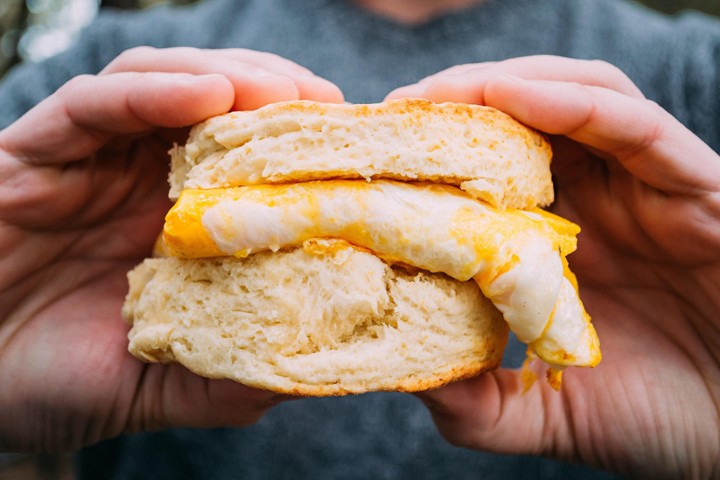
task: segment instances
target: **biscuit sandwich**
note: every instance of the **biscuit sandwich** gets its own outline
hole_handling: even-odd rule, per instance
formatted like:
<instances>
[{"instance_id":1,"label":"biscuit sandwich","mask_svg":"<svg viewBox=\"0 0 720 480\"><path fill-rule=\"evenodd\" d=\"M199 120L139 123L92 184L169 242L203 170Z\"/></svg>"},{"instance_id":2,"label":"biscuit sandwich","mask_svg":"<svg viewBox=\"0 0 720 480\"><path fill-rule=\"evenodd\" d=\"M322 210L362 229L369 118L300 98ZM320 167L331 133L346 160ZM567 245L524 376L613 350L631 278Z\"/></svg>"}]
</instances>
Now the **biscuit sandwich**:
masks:
<instances>
[{"instance_id":1,"label":"biscuit sandwich","mask_svg":"<svg viewBox=\"0 0 720 480\"><path fill-rule=\"evenodd\" d=\"M186 144L171 150L170 196L177 201L167 215L156 257L145 261L129 274L130 287L122 315L131 323L129 351L142 361L180 363L197 374L212 378L229 378L249 386L293 395L328 396L381 390L414 392L433 388L499 367L510 330L549 366L551 384L559 387L561 370L569 366L594 366L601 360L598 339L578 294L578 288L565 257L576 249L578 226L539 208L552 203L551 148L544 136L489 107L408 99L368 105L330 104L302 101L272 104L254 111L232 112L194 126Z\"/></svg>"}]
</instances>

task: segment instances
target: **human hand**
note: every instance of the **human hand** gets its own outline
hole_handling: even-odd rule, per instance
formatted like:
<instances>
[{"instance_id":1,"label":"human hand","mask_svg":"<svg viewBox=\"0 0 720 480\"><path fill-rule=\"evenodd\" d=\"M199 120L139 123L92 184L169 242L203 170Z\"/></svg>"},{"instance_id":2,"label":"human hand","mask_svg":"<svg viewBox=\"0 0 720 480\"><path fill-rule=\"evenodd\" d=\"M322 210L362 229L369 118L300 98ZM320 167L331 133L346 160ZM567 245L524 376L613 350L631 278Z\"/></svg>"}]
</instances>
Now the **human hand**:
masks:
<instances>
[{"instance_id":1,"label":"human hand","mask_svg":"<svg viewBox=\"0 0 720 480\"><path fill-rule=\"evenodd\" d=\"M167 152L174 139L180 140L183 127L229 110L255 108L270 102L302 98L337 102L343 99L337 87L293 63L272 55L243 50L204 51L185 48L162 50L141 47L122 54L97 76L82 76L71 81L0 134L0 306L0 450L68 450L122 433L174 426L200 426L245 425L258 419L270 406L285 398L251 389L230 381L204 379L178 366L143 365L127 353L127 325L119 316L127 287L126 272L149 255L169 205L167 197Z\"/></svg>"},{"instance_id":2,"label":"human hand","mask_svg":"<svg viewBox=\"0 0 720 480\"><path fill-rule=\"evenodd\" d=\"M570 369L565 375L560 393L538 384L524 395L519 371L503 369L422 395L440 430L453 444L504 453L534 454L575 461L641 478L717 478L720 470L720 157L664 110L644 98L636 86L617 69L605 63L550 57L528 57L495 63L457 66L391 93L388 98L421 97L437 102L450 101L485 104L503 110L522 122L550 134L555 152L553 171L558 194L552 210L582 226L577 249L568 259L579 280L581 295L600 337L604 361L594 369Z\"/></svg>"}]
</instances>

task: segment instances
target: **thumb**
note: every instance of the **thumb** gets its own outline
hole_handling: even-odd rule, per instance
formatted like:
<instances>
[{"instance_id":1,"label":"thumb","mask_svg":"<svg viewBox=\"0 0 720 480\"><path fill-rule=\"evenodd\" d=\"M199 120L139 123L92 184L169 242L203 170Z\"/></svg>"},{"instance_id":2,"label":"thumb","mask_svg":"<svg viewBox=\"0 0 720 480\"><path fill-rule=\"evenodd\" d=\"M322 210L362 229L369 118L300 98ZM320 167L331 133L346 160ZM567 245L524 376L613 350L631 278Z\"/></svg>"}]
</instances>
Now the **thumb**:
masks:
<instances>
[{"instance_id":1,"label":"thumb","mask_svg":"<svg viewBox=\"0 0 720 480\"><path fill-rule=\"evenodd\" d=\"M37 165L63 165L92 155L114 136L144 134L152 131L158 127L176 128L184 127L228 111L232 105L234 95L232 86L227 79L219 75L194 75L175 73L144 73L129 72L103 76L87 75L76 77L0 133L0 148L26 163Z\"/></svg>"}]
</instances>

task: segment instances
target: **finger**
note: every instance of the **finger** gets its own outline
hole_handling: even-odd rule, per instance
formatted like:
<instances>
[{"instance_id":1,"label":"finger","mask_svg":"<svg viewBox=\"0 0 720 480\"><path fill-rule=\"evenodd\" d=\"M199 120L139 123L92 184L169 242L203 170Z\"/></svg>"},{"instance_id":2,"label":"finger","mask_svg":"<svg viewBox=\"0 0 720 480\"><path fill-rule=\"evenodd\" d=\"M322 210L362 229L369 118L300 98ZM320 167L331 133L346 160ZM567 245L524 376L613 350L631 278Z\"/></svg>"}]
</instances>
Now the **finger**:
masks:
<instances>
[{"instance_id":1,"label":"finger","mask_svg":"<svg viewBox=\"0 0 720 480\"><path fill-rule=\"evenodd\" d=\"M76 77L12 125L0 133L0 147L9 154L26 162L37 164L63 164L90 156L114 136L148 132L158 127L181 127L201 121L211 116L227 112L231 108L234 97L233 89L227 79L219 75L209 75L130 73L121 73L112 75Z\"/></svg>"},{"instance_id":2,"label":"finger","mask_svg":"<svg viewBox=\"0 0 720 480\"><path fill-rule=\"evenodd\" d=\"M299 93L299 99L336 103L344 102L344 97L340 89L330 81L316 75L310 70L294 62L272 53L243 49L220 49L218 50L207 50L211 55L221 61L229 58L255 66L278 75L286 76L292 79Z\"/></svg>"},{"instance_id":3,"label":"finger","mask_svg":"<svg viewBox=\"0 0 720 480\"><path fill-rule=\"evenodd\" d=\"M122 53L102 70L100 74L105 74L132 71L151 71L160 69L155 71L167 71L186 72L188 68L204 68L204 65L214 64L214 62L205 63L208 59L229 62L237 62L251 65L267 72L291 76L314 76L310 70L296 63L275 54L239 48L217 49L200 49L189 47L180 47L160 49L144 46L130 49Z\"/></svg>"},{"instance_id":4,"label":"finger","mask_svg":"<svg viewBox=\"0 0 720 480\"><path fill-rule=\"evenodd\" d=\"M482 97L485 82L490 78L502 74L506 74L526 79L543 80L552 80L598 86L614 90L635 98L644 98L642 92L620 69L604 61L571 59L557 56L540 55L534 56L515 58L499 62L492 62L455 66L426 78L415 84L395 90L389 94L388 98L416 97L425 98L436 102L449 101L484 104Z\"/></svg>"},{"instance_id":5,"label":"finger","mask_svg":"<svg viewBox=\"0 0 720 480\"><path fill-rule=\"evenodd\" d=\"M720 183L720 159L714 151L657 104L644 99L633 98L605 88L566 82L546 81L531 81L504 75L487 80L482 96L485 104L504 111L527 125L550 134L563 135L591 148L614 157L625 169L647 184L667 193L690 195L703 195L716 192Z\"/></svg>"},{"instance_id":6,"label":"finger","mask_svg":"<svg viewBox=\"0 0 720 480\"><path fill-rule=\"evenodd\" d=\"M307 68L299 64L274 53L238 48L229 48L225 49L219 49L199 50L204 54L220 59L232 59L238 61L244 62L275 73L291 76L314 76L313 72Z\"/></svg>"},{"instance_id":7,"label":"finger","mask_svg":"<svg viewBox=\"0 0 720 480\"><path fill-rule=\"evenodd\" d=\"M125 52L108 65L100 74L105 74L131 71L140 72L185 72L199 75L212 73L224 75L229 79L235 88L236 98L233 109L246 110L258 108L269 103L302 99L329 102L343 102L343 95L339 88L329 81L315 75L307 69L295 63L273 54L241 49L206 50L184 47L165 49L156 49L149 47L139 47Z\"/></svg>"},{"instance_id":8,"label":"finger","mask_svg":"<svg viewBox=\"0 0 720 480\"><path fill-rule=\"evenodd\" d=\"M455 65L446 69L421 79L418 83L420 84L427 85L439 78L446 76L460 76L468 74L476 74L493 67L499 63L497 62L484 62L480 63L476 63Z\"/></svg>"},{"instance_id":9,"label":"finger","mask_svg":"<svg viewBox=\"0 0 720 480\"><path fill-rule=\"evenodd\" d=\"M550 390L548 386L537 383L524 394L519 372L502 369L469 380L453 383L436 390L427 391L417 395L429 409L440 432L452 443L459 446L490 451L503 454L516 454L539 455L548 453L547 449L558 450L561 446L549 445L550 439L563 438L554 430L561 428L561 422L550 422L552 412L562 411L561 394ZM562 420L556 417L551 420Z\"/></svg>"},{"instance_id":10,"label":"finger","mask_svg":"<svg viewBox=\"0 0 720 480\"><path fill-rule=\"evenodd\" d=\"M179 48L163 50L147 47L139 47L127 51L120 55L102 71L100 75L129 72L154 72L187 73L198 75L211 74L219 74L225 76L233 84L235 95L232 109L245 110L255 109L267 104L282 101L296 100L300 98L300 94L293 80L285 75L280 75L245 62L236 61L230 58L221 59L202 50L191 48Z\"/></svg>"},{"instance_id":11,"label":"finger","mask_svg":"<svg viewBox=\"0 0 720 480\"><path fill-rule=\"evenodd\" d=\"M296 397L248 387L230 380L218 379L209 379L197 376L179 365L162 365L154 364L145 366L146 371L133 404L129 412L128 427L132 431L174 427L200 427L204 428L234 426L244 426L257 422L271 407Z\"/></svg>"},{"instance_id":12,"label":"finger","mask_svg":"<svg viewBox=\"0 0 720 480\"><path fill-rule=\"evenodd\" d=\"M492 68L496 63L483 63L481 64L474 64L458 65L424 78L417 83L400 87L392 91L385 97L385 101L403 98L423 98L438 103L447 102L483 104L476 91L478 83L482 83L482 79L486 78L485 72Z\"/></svg>"}]
</instances>

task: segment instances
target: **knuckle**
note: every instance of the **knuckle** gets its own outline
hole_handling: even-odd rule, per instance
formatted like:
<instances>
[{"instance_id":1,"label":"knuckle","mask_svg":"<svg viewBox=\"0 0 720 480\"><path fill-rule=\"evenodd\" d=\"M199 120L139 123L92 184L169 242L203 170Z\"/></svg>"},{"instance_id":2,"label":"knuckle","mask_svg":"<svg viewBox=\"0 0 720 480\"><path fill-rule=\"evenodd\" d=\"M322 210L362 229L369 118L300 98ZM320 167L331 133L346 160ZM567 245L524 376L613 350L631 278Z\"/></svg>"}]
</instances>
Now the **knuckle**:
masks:
<instances>
[{"instance_id":1,"label":"knuckle","mask_svg":"<svg viewBox=\"0 0 720 480\"><path fill-rule=\"evenodd\" d=\"M270 63L284 66L294 72L296 72L299 74L308 74L312 72L309 69L293 61L274 53L266 52L259 52L259 54L267 59Z\"/></svg>"},{"instance_id":2,"label":"knuckle","mask_svg":"<svg viewBox=\"0 0 720 480\"><path fill-rule=\"evenodd\" d=\"M463 74L473 69L477 66L473 64L460 64L448 68L439 73L441 74L454 75L459 74Z\"/></svg>"},{"instance_id":3,"label":"knuckle","mask_svg":"<svg viewBox=\"0 0 720 480\"><path fill-rule=\"evenodd\" d=\"M657 103L651 100L643 99L642 101L650 112L651 118L645 141L645 145L651 145L661 139L665 134L666 121L671 118L670 114Z\"/></svg>"},{"instance_id":4,"label":"knuckle","mask_svg":"<svg viewBox=\"0 0 720 480\"><path fill-rule=\"evenodd\" d=\"M139 60L149 55L158 50L154 47L148 46L136 46L123 51L107 66L106 71L114 71L131 69L133 64L134 64Z\"/></svg>"},{"instance_id":5,"label":"knuckle","mask_svg":"<svg viewBox=\"0 0 720 480\"><path fill-rule=\"evenodd\" d=\"M629 158L641 154L649 149L663 138L666 134L667 121L670 116L661 106L652 100L644 99L639 101L640 107L646 110L645 120L643 122L642 130L638 135L615 153Z\"/></svg>"},{"instance_id":6,"label":"knuckle","mask_svg":"<svg viewBox=\"0 0 720 480\"><path fill-rule=\"evenodd\" d=\"M179 56L195 56L204 54L203 50L195 47L185 46L175 47L163 49L155 49L153 50L164 52L168 54L175 54Z\"/></svg>"},{"instance_id":7,"label":"knuckle","mask_svg":"<svg viewBox=\"0 0 720 480\"><path fill-rule=\"evenodd\" d=\"M596 66L599 71L603 71L617 76L621 76L627 78L626 74L617 66L614 64L602 59L594 59L589 61L591 64Z\"/></svg>"},{"instance_id":8,"label":"knuckle","mask_svg":"<svg viewBox=\"0 0 720 480\"><path fill-rule=\"evenodd\" d=\"M295 62L291 62L291 61L283 57L278 54L270 52L257 52L257 51L253 53L260 57L263 57L269 60L277 62L291 63L297 65Z\"/></svg>"},{"instance_id":9,"label":"knuckle","mask_svg":"<svg viewBox=\"0 0 720 480\"><path fill-rule=\"evenodd\" d=\"M124 51L121 55L125 55L129 57L136 56L145 55L157 51L158 49L154 47L146 45L135 46Z\"/></svg>"},{"instance_id":10,"label":"knuckle","mask_svg":"<svg viewBox=\"0 0 720 480\"><path fill-rule=\"evenodd\" d=\"M667 111L659 104L655 100L645 98L641 100L641 102L647 110L648 109L649 113L660 116L665 116L669 115Z\"/></svg>"},{"instance_id":11,"label":"knuckle","mask_svg":"<svg viewBox=\"0 0 720 480\"><path fill-rule=\"evenodd\" d=\"M609 85L613 88L622 93L628 94L632 96L642 96L639 89L628 75L621 68L616 65L604 60L598 59L589 61L596 66L598 74L603 76L609 80Z\"/></svg>"},{"instance_id":12,"label":"knuckle","mask_svg":"<svg viewBox=\"0 0 720 480\"><path fill-rule=\"evenodd\" d=\"M57 94L62 97L66 97L75 94L75 93L84 91L88 89L90 84L94 83L96 79L96 75L87 74L83 74L74 77L68 81L58 89Z\"/></svg>"}]
</instances>

